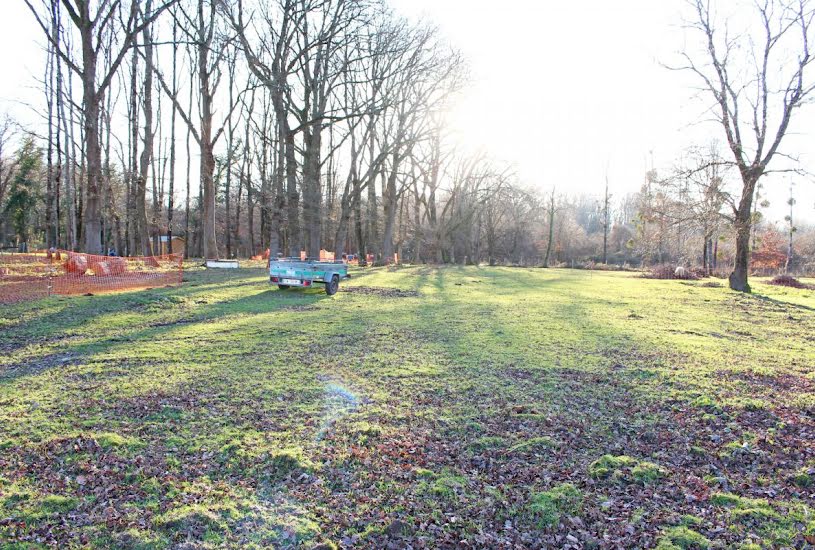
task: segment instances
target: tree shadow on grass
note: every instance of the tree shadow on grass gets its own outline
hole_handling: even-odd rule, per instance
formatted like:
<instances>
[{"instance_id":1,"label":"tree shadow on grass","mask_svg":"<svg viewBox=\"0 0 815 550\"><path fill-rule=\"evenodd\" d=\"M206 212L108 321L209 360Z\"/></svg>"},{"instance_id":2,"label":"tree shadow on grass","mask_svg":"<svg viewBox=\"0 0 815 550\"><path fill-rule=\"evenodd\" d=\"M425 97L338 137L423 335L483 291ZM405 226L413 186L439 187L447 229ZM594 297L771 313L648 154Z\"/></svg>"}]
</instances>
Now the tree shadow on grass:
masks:
<instances>
[{"instance_id":1,"label":"tree shadow on grass","mask_svg":"<svg viewBox=\"0 0 815 550\"><path fill-rule=\"evenodd\" d=\"M808 306L803 304L787 301L761 294L755 293L748 295L758 300L785 308L797 309L806 311L815 312L815 307Z\"/></svg>"},{"instance_id":2,"label":"tree shadow on grass","mask_svg":"<svg viewBox=\"0 0 815 550\"><path fill-rule=\"evenodd\" d=\"M328 297L318 291L278 291L238 279L235 285L257 285L260 291L199 306L186 317L135 327L126 333L128 343L105 337L90 347L76 346L76 351L88 353L130 349L135 341L172 341L186 325L235 318L228 328L235 334L217 334L217 345L227 345L231 337L240 339L243 354L206 357L210 350L193 347L191 355L136 369L128 377L131 386L162 369L178 369L181 373L161 388L161 397L192 394L183 418L188 433L164 425L152 435L157 454L171 434L190 445L196 436L204 436L209 449L217 451L218 435L234 432L236 443L250 448L254 440L242 438L248 430L270 431L269 417L286 417L288 423L272 426L296 439L318 428L295 432L292 426L317 416L318 373L341 379L353 369L341 361L321 360L334 351L320 336L307 331L320 319L330 327L329 336L343 335L372 355L359 361L366 369L352 380L371 393L376 389L395 398L400 407L380 421L388 427L424 423L444 436L445 442L428 455L428 470L447 468L463 473L461 463L449 458L451 448L467 458L467 442L477 436L466 429L471 420L508 439L525 437L527 425L536 425L551 439L570 445L562 457L543 452L526 456L514 466L535 476L564 466L575 472L584 472L587 462L616 449L641 457L670 447L676 457L685 449L681 434L649 442L642 437L643 430L671 435L669 420L628 400L639 381L627 367L649 359L626 358L632 344L627 328L592 315L594 295L580 292L580 282L569 273L541 276L519 270L501 270L496 274L476 267L422 272L399 281L422 292L422 296L395 300L360 299L359 304L370 304L373 310L337 308L347 323L331 324L330 306L323 311L279 318L296 330L309 349L272 360L271 356L290 345L277 340L274 348L256 356L276 315L258 320L257 316L294 308L317 308ZM115 394L98 405L112 427L119 421L135 430L145 419L118 415L122 398ZM523 308L531 310L530 321L547 317L559 332L535 331L536 347L528 346ZM378 509L345 500L347 508L339 511L376 526ZM397 377L402 355L406 369L418 363L433 366L434 376ZM262 376L275 377L285 392L249 392ZM500 300L491 301L492 285L470 282L472 289L463 289L455 283L491 276L500 287ZM306 511L315 505L285 485L274 487ZM375 480L390 481L375 456L371 468L361 470ZM258 482L258 472L236 469L230 479ZM551 414L552 428L537 420L524 412L530 409ZM125 398L140 407L152 397L148 392ZM224 288L225 281L198 287L203 295ZM603 350L613 342L620 346L620 356L610 357ZM218 479L227 473L210 463L206 472ZM570 352L561 364L547 359L564 350ZM566 334L573 338L572 348L557 345ZM346 477L328 478L328 488ZM530 286L547 292L526 295ZM633 415L649 413L637 425ZM67 399L54 405L71 410ZM246 413L256 408L267 416ZM638 340L637 345L659 344Z\"/></svg>"},{"instance_id":3,"label":"tree shadow on grass","mask_svg":"<svg viewBox=\"0 0 815 550\"><path fill-rule=\"evenodd\" d=\"M301 310L315 306L321 301L329 298L321 288L283 291L275 288L209 304L196 305L188 315L169 315L163 320L159 314L154 322L109 334L102 338L76 342L66 341L56 352L35 356L5 367L0 372L0 385L8 384L29 374L39 374L53 368L71 363L73 359L87 359L91 356L129 346L139 341L172 340L174 332L193 324L210 323L229 316L253 316L291 309ZM13 351L36 343L36 339L51 336L58 339L63 333L77 331L85 324L104 315L114 315L136 308L162 302L162 298L175 297L193 298L198 294L204 294L218 289L208 285L199 287L197 292L191 289L168 288L134 293L75 298L73 302L58 310L30 320L25 325L9 331L0 341L9 338L4 348ZM239 285L259 286L257 282L239 282ZM175 313L171 302L168 313Z\"/></svg>"}]
</instances>

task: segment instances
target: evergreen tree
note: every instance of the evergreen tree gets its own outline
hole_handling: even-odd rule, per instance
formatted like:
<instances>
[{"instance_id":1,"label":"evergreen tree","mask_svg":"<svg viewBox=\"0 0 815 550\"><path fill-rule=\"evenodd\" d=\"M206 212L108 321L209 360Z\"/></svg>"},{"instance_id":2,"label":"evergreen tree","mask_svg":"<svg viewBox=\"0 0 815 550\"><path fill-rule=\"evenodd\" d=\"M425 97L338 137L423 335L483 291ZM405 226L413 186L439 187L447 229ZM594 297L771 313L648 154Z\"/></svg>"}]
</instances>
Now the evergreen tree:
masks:
<instances>
[{"instance_id":1,"label":"evergreen tree","mask_svg":"<svg viewBox=\"0 0 815 550\"><path fill-rule=\"evenodd\" d=\"M38 206L42 199L40 192L42 158L40 149L36 147L33 137L28 136L17 154L17 171L13 178L7 202L4 209L4 214L10 220L16 236L23 250L27 250L34 218Z\"/></svg>"}]
</instances>

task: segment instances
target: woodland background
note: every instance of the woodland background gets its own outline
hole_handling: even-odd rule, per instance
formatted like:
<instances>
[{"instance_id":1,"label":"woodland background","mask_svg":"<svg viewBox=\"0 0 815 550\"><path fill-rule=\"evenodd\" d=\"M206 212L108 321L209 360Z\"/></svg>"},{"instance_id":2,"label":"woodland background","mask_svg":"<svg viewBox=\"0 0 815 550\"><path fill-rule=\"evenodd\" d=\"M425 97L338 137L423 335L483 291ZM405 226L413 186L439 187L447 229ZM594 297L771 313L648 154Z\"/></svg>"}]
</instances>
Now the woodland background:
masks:
<instances>
[{"instance_id":1,"label":"woodland background","mask_svg":"<svg viewBox=\"0 0 815 550\"><path fill-rule=\"evenodd\" d=\"M467 61L431 24L399 18L383 3L354 0L278 0L271 2L200 0L89 3L28 0L30 10L41 26L48 59L38 103L47 133L35 133L7 117L0 127L0 242L7 251L53 248L142 256L159 250L159 242L181 236L186 257L249 257L270 248L271 254L318 256L320 248L337 253L372 254L381 262L395 255L408 262L588 266L600 264L635 267L671 263L724 273L733 266L735 232L729 211L739 186L737 171L722 160L721 144L714 139L678 153L672 169L644 171L640 192L620 194L600 180L595 194L569 194L568 183L521 182L510 166L484 152L463 152L446 131L445 114L468 81ZM752 270L807 272L815 271L815 226L797 222L795 198L795 187L790 184L789 215L783 224L763 221L762 210L768 206L759 183L752 209Z\"/></svg>"}]
</instances>

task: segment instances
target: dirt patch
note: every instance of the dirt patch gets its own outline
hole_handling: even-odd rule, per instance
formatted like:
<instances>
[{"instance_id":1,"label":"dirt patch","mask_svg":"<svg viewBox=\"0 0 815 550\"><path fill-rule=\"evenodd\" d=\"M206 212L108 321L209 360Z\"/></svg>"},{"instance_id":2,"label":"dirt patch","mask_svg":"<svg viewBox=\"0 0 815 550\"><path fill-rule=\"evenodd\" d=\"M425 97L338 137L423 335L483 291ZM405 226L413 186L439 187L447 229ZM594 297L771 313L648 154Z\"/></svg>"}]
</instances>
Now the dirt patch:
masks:
<instances>
[{"instance_id":1,"label":"dirt patch","mask_svg":"<svg viewBox=\"0 0 815 550\"><path fill-rule=\"evenodd\" d=\"M340 289L340 292L344 292L367 295L371 295L389 298L394 298L415 297L419 296L419 292L412 290L404 290L400 289L379 287L359 286L355 286L353 287L345 287Z\"/></svg>"}]
</instances>

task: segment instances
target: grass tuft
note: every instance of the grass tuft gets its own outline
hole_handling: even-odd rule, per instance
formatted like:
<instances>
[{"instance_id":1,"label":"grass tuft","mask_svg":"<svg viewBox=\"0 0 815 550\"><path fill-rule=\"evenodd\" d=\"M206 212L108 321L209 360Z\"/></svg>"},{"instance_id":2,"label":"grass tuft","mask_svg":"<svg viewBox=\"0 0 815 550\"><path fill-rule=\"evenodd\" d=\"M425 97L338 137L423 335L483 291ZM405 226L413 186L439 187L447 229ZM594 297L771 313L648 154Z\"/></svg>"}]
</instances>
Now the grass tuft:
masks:
<instances>
[{"instance_id":1,"label":"grass tuft","mask_svg":"<svg viewBox=\"0 0 815 550\"><path fill-rule=\"evenodd\" d=\"M667 475L667 471L658 465L647 461L641 461L626 455L615 456L606 454L595 461L588 467L590 476L597 479L609 479L616 482L629 483L638 483L644 485L653 483Z\"/></svg>"},{"instance_id":2,"label":"grass tuft","mask_svg":"<svg viewBox=\"0 0 815 550\"><path fill-rule=\"evenodd\" d=\"M94 434L93 437L103 450L124 449L134 451L143 448L145 443L136 438L123 436L119 434L111 432L106 432L102 433Z\"/></svg>"},{"instance_id":3,"label":"grass tuft","mask_svg":"<svg viewBox=\"0 0 815 550\"><path fill-rule=\"evenodd\" d=\"M677 549L688 550L708 550L711 546L711 541L701 534L685 526L676 526L665 530L657 545L657 550L673 550Z\"/></svg>"},{"instance_id":4,"label":"grass tuft","mask_svg":"<svg viewBox=\"0 0 815 550\"><path fill-rule=\"evenodd\" d=\"M527 509L536 522L541 527L552 527L558 524L563 514L574 515L580 512L583 501L583 495L572 483L562 483L547 491L532 494Z\"/></svg>"},{"instance_id":5,"label":"grass tuft","mask_svg":"<svg viewBox=\"0 0 815 550\"><path fill-rule=\"evenodd\" d=\"M493 436L484 436L475 440L469 444L469 448L476 453L496 449L504 448L506 441L503 437Z\"/></svg>"},{"instance_id":6,"label":"grass tuft","mask_svg":"<svg viewBox=\"0 0 815 550\"><path fill-rule=\"evenodd\" d=\"M557 443L549 436L542 436L538 437L533 437L519 443L511 447L507 451L507 453L530 452L536 452L551 449L557 447Z\"/></svg>"}]
</instances>

